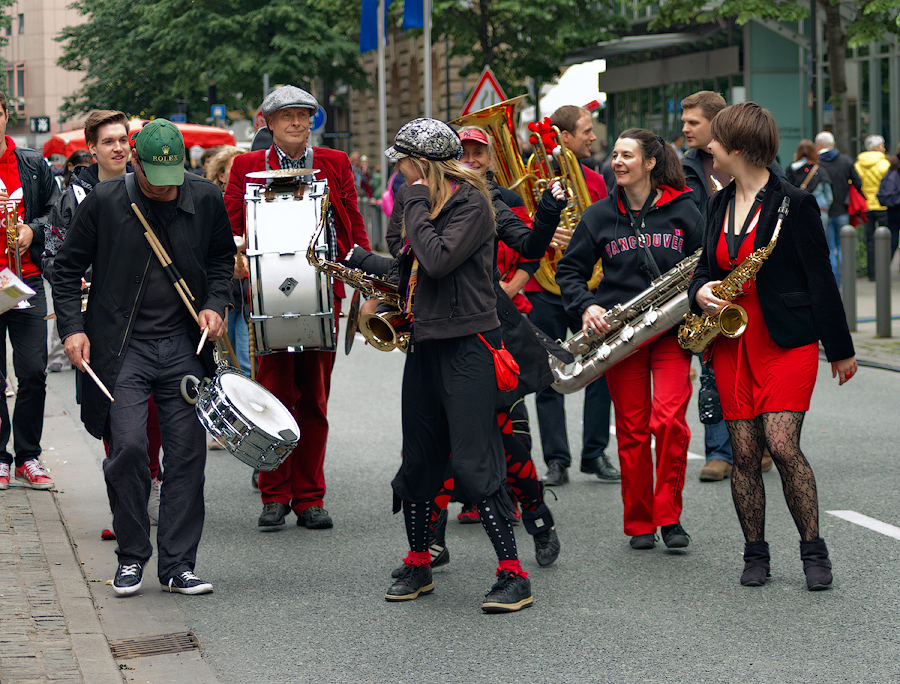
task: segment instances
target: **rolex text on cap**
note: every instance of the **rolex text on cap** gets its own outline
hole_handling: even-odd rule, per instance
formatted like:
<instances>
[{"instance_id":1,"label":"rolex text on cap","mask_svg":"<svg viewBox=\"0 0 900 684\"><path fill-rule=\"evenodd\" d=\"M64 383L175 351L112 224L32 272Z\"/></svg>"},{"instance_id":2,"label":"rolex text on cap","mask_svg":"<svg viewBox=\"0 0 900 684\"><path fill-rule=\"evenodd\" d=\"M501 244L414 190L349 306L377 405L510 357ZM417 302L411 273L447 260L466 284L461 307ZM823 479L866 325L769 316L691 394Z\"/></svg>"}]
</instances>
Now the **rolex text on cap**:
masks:
<instances>
[{"instance_id":1,"label":"rolex text on cap","mask_svg":"<svg viewBox=\"0 0 900 684\"><path fill-rule=\"evenodd\" d=\"M159 186L182 185L184 181L184 168L185 150L183 137L179 129L171 122L165 119L155 119L143 127L135 137L135 149L141 161L146 178L152 185Z\"/></svg>"}]
</instances>

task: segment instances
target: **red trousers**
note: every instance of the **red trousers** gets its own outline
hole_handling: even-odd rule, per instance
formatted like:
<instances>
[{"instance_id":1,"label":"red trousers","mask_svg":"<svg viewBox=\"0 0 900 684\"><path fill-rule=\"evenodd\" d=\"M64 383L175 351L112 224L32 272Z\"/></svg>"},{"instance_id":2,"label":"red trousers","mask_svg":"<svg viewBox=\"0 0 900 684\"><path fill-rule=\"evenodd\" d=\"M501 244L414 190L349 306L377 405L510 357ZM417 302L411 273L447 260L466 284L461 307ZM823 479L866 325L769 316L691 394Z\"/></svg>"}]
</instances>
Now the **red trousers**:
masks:
<instances>
[{"instance_id":1,"label":"red trousers","mask_svg":"<svg viewBox=\"0 0 900 684\"><path fill-rule=\"evenodd\" d=\"M615 411L616 432L621 470L621 484L624 507L624 533L630 536L655 533L657 527L680 522L682 498L690 433L686 420L686 412L692 389L689 377L690 354L680 348L674 335L667 334L644 346L631 356L607 371L606 375ZM651 448L651 436L656 438L656 461L655 474Z\"/></svg>"},{"instance_id":2,"label":"red trousers","mask_svg":"<svg viewBox=\"0 0 900 684\"><path fill-rule=\"evenodd\" d=\"M300 440L292 452L278 468L272 471L261 471L259 475L259 487L263 503L276 502L288 504L298 515L311 506L322 506L326 488L323 468L328 433L327 405L330 389L332 372L336 356L334 352L305 351L297 353L275 353L260 356L256 379L292 412L300 431ZM340 300L335 300L335 318L340 314Z\"/></svg>"}]
</instances>

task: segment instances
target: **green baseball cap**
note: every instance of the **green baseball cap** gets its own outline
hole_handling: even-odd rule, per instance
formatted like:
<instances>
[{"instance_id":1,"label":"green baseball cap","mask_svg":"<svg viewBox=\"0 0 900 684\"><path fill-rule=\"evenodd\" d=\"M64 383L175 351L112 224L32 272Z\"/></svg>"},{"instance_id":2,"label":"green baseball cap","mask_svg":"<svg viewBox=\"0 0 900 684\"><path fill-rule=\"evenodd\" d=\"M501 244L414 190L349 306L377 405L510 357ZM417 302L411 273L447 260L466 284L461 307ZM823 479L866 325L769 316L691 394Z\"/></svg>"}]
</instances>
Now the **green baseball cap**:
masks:
<instances>
[{"instance_id":1,"label":"green baseball cap","mask_svg":"<svg viewBox=\"0 0 900 684\"><path fill-rule=\"evenodd\" d=\"M141 161L147 179L152 185L159 186L182 185L184 181L184 169L185 149L183 137L179 129L171 122L165 119L155 119L143 127L134 138L134 147Z\"/></svg>"}]
</instances>

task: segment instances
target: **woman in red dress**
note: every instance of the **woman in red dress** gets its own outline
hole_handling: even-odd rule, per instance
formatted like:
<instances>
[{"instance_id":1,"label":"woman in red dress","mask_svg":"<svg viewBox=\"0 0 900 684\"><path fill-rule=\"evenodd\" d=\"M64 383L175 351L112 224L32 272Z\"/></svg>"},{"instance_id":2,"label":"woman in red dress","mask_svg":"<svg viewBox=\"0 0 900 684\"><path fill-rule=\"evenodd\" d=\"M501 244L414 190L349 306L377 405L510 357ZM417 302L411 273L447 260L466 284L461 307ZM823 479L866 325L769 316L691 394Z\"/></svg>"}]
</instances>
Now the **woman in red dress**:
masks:
<instances>
[{"instance_id":1,"label":"woman in red dress","mask_svg":"<svg viewBox=\"0 0 900 684\"><path fill-rule=\"evenodd\" d=\"M703 252L689 290L693 311L714 314L729 303L713 294L714 288L753 251L768 244L772 238L778 210L786 196L790 204L775 247L755 279L745 284L739 302L749 314L746 333L736 338L717 337L706 351L711 357L723 410L734 449L732 496L746 542L741 583L746 586L762 586L769 575L769 550L764 538L765 494L761 471L762 452L768 446L780 474L786 501L801 537L800 548L809 590L827 589L833 581L826 543L819 536L816 479L800 448L800 429L809 406L818 368L818 341L822 342L834 376L843 384L856 373L857 365L839 292L829 264L827 245L815 197L780 180L768 170L778 150L778 130L770 112L751 101L723 109L712 122L710 148L716 169L732 176L735 180L709 201Z\"/></svg>"}]
</instances>

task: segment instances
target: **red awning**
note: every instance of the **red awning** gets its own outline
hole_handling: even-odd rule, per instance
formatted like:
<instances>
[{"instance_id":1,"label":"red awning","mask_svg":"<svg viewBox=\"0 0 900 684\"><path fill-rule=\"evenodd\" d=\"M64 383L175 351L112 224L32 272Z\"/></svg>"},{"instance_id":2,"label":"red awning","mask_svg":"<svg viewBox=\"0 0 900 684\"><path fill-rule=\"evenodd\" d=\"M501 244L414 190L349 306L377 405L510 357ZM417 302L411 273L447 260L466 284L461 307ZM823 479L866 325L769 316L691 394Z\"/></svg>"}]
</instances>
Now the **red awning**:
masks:
<instances>
[{"instance_id":1,"label":"red awning","mask_svg":"<svg viewBox=\"0 0 900 684\"><path fill-rule=\"evenodd\" d=\"M205 125L176 123L175 126L181 130L187 150L195 145L205 148L215 147L223 145L235 145L235 139L232 133L225 129ZM70 131L56 134L46 141L43 147L43 156L48 158L55 153L67 157L78 149L87 149L83 128ZM143 120L133 120L129 122L129 133L140 130L147 121Z\"/></svg>"}]
</instances>

